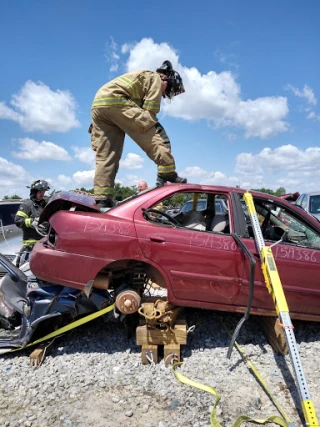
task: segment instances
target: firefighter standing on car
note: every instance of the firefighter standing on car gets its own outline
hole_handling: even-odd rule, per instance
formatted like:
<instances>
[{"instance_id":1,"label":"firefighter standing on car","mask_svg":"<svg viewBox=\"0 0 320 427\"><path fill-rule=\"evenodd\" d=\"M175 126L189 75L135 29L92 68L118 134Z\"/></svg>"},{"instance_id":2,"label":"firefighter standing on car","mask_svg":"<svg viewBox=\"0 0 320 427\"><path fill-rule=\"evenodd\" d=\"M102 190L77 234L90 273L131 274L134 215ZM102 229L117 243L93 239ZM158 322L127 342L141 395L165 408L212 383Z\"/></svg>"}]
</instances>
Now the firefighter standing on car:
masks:
<instances>
[{"instance_id":1,"label":"firefighter standing on car","mask_svg":"<svg viewBox=\"0 0 320 427\"><path fill-rule=\"evenodd\" d=\"M166 97L170 99L185 91L180 75L172 69L172 64L166 60L156 72L145 70L135 71L122 75L106 84L99 89L94 99L92 107L92 124L89 129L92 147L96 154L96 166L94 180L94 195L98 205L102 208L114 206L112 198L114 183L123 149L125 134L129 135L158 166L158 185L162 185L168 181L174 183L184 183L188 181L178 176L176 170L175 161L171 153L170 141L164 129L158 121L156 115L160 109L161 98Z\"/></svg>"},{"instance_id":2,"label":"firefighter standing on car","mask_svg":"<svg viewBox=\"0 0 320 427\"><path fill-rule=\"evenodd\" d=\"M17 227L21 228L23 231L23 245L19 253L19 255L16 264L18 267L20 264L22 254L25 253L24 260L27 262L28 256L36 242L40 240L43 236L38 233L37 229L39 218L46 204L44 197L45 191L49 190L50 188L48 184L45 180L37 180L30 185L30 199L21 203L15 217L14 221Z\"/></svg>"}]
</instances>

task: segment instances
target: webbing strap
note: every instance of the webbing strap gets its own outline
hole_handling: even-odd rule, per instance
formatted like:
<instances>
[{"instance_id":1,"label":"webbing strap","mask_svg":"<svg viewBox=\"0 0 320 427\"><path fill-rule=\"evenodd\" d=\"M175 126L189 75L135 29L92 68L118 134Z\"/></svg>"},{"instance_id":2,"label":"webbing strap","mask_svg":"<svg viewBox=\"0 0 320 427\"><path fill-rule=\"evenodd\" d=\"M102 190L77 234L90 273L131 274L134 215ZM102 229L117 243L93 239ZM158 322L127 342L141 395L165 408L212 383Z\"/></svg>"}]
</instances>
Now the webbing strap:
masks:
<instances>
[{"instance_id":1,"label":"webbing strap","mask_svg":"<svg viewBox=\"0 0 320 427\"><path fill-rule=\"evenodd\" d=\"M272 393L269 387L258 370L250 359L245 353L244 351L239 344L235 341L234 345L237 349L241 356L260 384L266 392L277 409L282 416L289 424L290 426L290 420L289 418L279 403L275 398ZM231 333L230 332L221 320L220 321L221 323L224 328L230 337L231 337Z\"/></svg>"},{"instance_id":2,"label":"webbing strap","mask_svg":"<svg viewBox=\"0 0 320 427\"><path fill-rule=\"evenodd\" d=\"M212 411L210 415L210 422L212 427L222 427L217 418L216 413L217 406L220 400L220 395L215 388L191 380L180 373L176 371L176 368L182 365L184 362L179 362L174 364L172 369L175 376L181 383L186 384L204 391L208 392L216 397L215 403ZM265 419L261 419L253 418L249 416L245 415L240 415L235 421L232 425L232 427L238 427L245 422L250 421L259 424L273 423L278 425L282 427L289 427L293 425L290 422L284 419L279 416L271 416Z\"/></svg>"},{"instance_id":3,"label":"webbing strap","mask_svg":"<svg viewBox=\"0 0 320 427\"><path fill-rule=\"evenodd\" d=\"M17 351L22 350L25 348L35 345L52 338L56 337L65 333L84 324L101 316L111 311L115 307L115 303L113 303L113 304L103 309L86 316L71 323L61 328L60 328L53 332L41 338L40 338L33 342L28 344L24 347L19 348L10 350L10 352L14 352Z\"/></svg>"}]
</instances>

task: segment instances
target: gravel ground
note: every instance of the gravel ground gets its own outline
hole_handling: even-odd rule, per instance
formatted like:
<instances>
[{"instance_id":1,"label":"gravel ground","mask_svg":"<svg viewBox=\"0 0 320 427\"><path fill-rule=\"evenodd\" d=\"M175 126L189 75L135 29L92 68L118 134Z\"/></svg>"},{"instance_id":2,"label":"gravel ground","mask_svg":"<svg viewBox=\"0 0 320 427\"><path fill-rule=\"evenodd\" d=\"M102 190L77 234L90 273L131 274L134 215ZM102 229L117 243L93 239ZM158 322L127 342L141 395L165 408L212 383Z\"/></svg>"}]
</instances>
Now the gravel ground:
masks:
<instances>
[{"instance_id":1,"label":"gravel ground","mask_svg":"<svg viewBox=\"0 0 320 427\"><path fill-rule=\"evenodd\" d=\"M0 360L0 426L39 426L116 427L124 426L165 427L210 426L209 416L214 402L214 396L178 382L174 376L171 367L165 367L163 360L156 365L142 365L140 347L136 346L134 337L128 339L123 325L101 319L91 323L54 341L52 352L38 369L30 367L28 351L2 356ZM195 332L188 334L188 344L182 347L181 355L184 363L179 371L193 380L215 387L221 395L217 413L222 426L231 426L236 417L242 413L261 418L279 414L242 359L235 348L229 361L226 356L230 339L221 325L221 319L232 332L241 316L232 314L188 309L186 315L189 326L196 325ZM242 328L238 342L267 382L274 395L296 426L303 425L298 394L293 377L290 358L276 355L261 332L253 317ZM305 322L294 322L296 336L309 388L318 418L320 414L320 324Z\"/></svg>"}]
</instances>

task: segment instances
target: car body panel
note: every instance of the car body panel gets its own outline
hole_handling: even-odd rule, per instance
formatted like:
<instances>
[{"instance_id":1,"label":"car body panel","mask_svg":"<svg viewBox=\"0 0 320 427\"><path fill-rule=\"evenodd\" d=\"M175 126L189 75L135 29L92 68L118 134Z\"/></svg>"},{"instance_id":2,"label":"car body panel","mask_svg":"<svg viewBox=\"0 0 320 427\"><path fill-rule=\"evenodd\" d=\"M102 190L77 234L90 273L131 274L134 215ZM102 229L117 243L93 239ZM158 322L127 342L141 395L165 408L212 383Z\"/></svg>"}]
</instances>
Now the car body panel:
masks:
<instances>
[{"instance_id":1,"label":"car body panel","mask_svg":"<svg viewBox=\"0 0 320 427\"><path fill-rule=\"evenodd\" d=\"M147 223L139 210L135 216L135 223L140 246L145 259L152 260L162 266L170 280L174 298L178 300L195 300L194 288L197 287L197 297L199 301L208 302L213 302L213 294L215 303L234 303L239 292L242 272L242 265L239 252L231 236L224 236L176 228L157 226Z\"/></svg>"},{"instance_id":2,"label":"car body panel","mask_svg":"<svg viewBox=\"0 0 320 427\"><path fill-rule=\"evenodd\" d=\"M176 185L170 184L132 197L105 213L97 212L90 201L85 201L85 208L91 211L57 211L49 204L44 216L55 232L55 240L51 243L47 237L38 242L33 251L30 262L33 273L42 280L49 280L54 283L83 288L89 280L93 280L100 271L118 262L128 260L142 262L155 268L163 278L163 286L167 288L169 301L177 305L240 312L245 310L248 298L250 265L243 252L237 245L230 232L237 233L254 256L257 262L255 281L255 292L252 307L252 313L275 315L274 305L265 285L261 270L261 266L254 240L247 232L248 225L246 215L240 203L234 202L241 197L245 190L227 187L192 184ZM292 316L300 319L320 320L320 247L305 247L286 242L271 241L266 241L267 245L276 244L273 251L281 279L285 290ZM146 218L145 212L178 193L197 193L225 197L228 202L229 231L221 233L195 230L180 226L171 225L159 218L152 222ZM278 197L252 191L251 193L258 204L267 205L272 204L274 215L281 209L288 213L289 226L283 223L283 227L295 227L291 223L296 221L307 227L320 239L319 222L297 207ZM82 205L76 199L77 207ZM72 201L72 197L68 196L68 202ZM280 218L275 216L277 222Z\"/></svg>"}]
</instances>

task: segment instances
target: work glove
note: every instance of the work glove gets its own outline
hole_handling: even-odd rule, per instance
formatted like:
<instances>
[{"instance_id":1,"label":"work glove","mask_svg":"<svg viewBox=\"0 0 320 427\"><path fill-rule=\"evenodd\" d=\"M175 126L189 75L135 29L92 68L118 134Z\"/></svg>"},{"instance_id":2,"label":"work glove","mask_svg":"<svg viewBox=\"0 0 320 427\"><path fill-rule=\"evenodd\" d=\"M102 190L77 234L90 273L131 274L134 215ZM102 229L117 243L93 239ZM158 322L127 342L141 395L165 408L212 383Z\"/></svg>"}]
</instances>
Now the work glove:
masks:
<instances>
[{"instance_id":1,"label":"work glove","mask_svg":"<svg viewBox=\"0 0 320 427\"><path fill-rule=\"evenodd\" d=\"M46 235L48 230L48 226L47 223L42 223L37 226L37 232L42 235Z\"/></svg>"},{"instance_id":2,"label":"work glove","mask_svg":"<svg viewBox=\"0 0 320 427\"><path fill-rule=\"evenodd\" d=\"M32 228L36 229L37 225L38 227L39 221L39 217L35 217L37 218L34 218L31 224Z\"/></svg>"}]
</instances>

